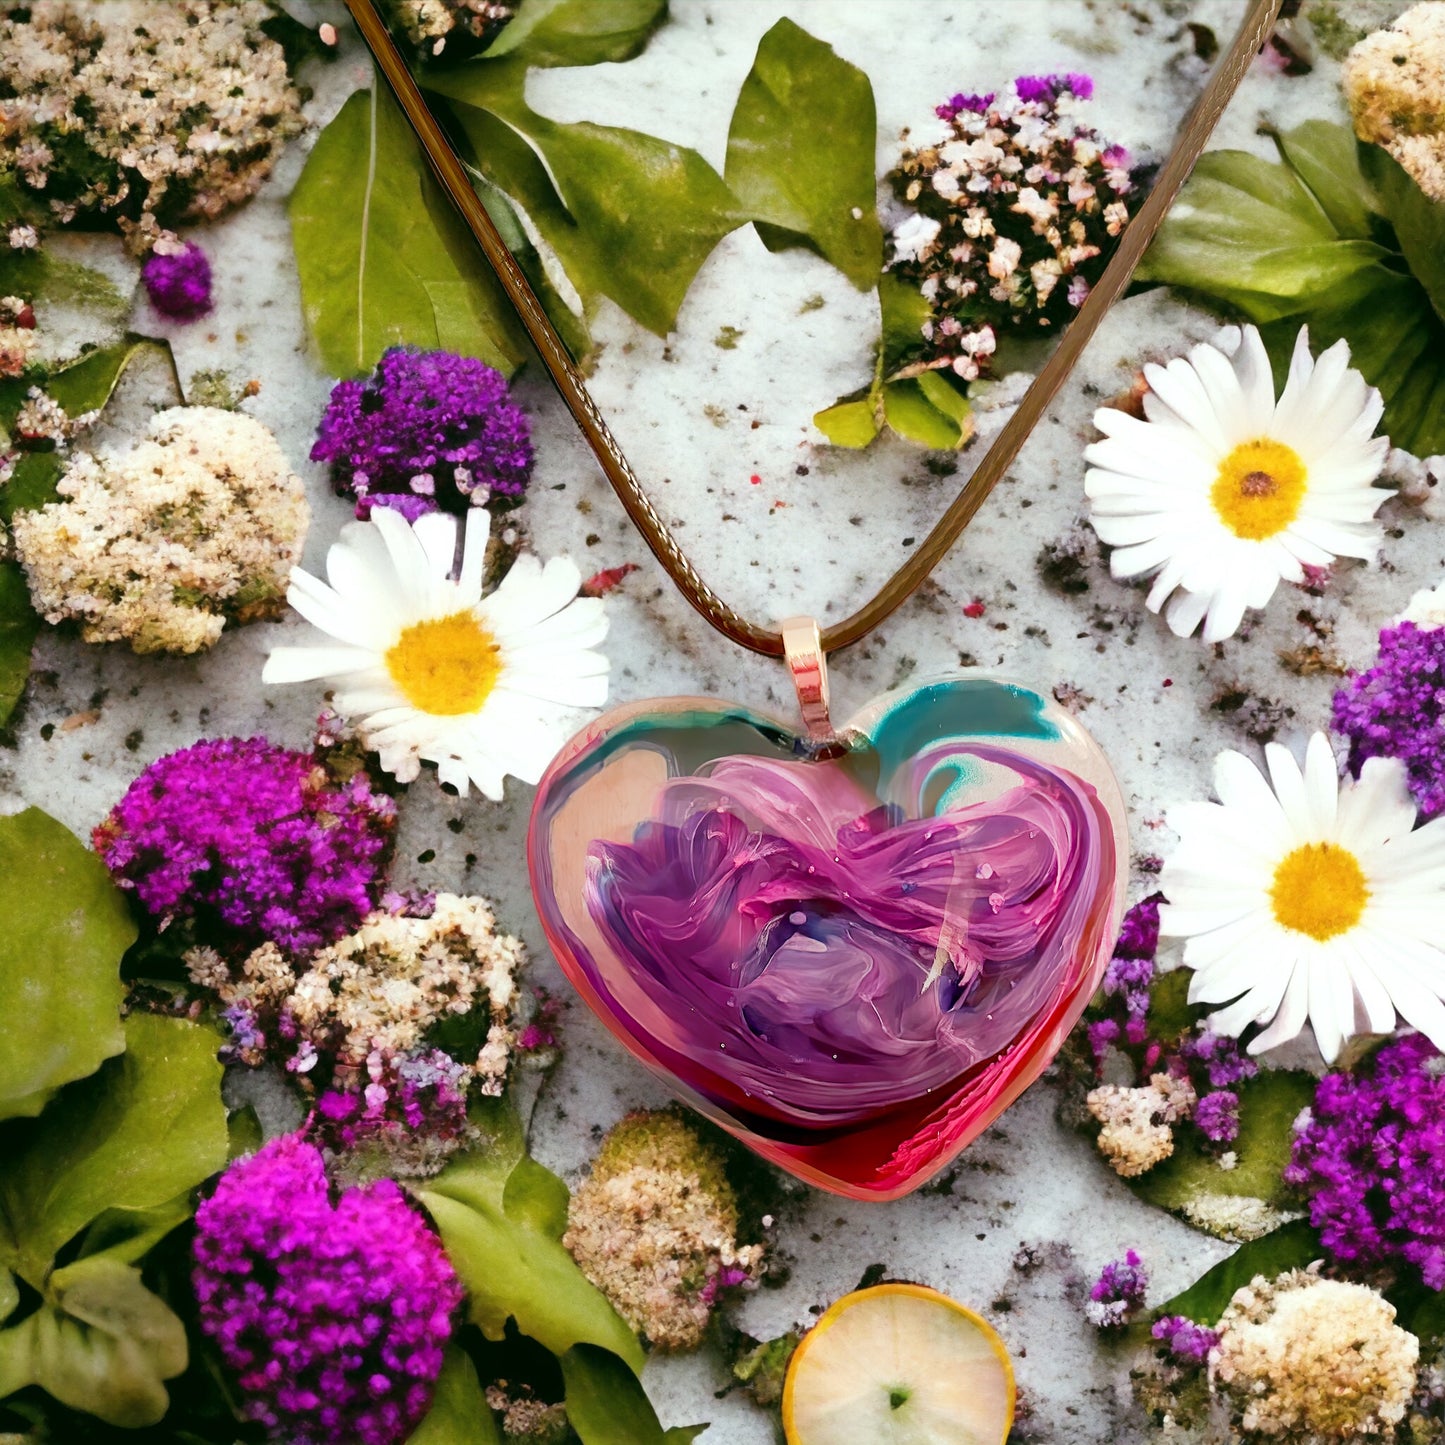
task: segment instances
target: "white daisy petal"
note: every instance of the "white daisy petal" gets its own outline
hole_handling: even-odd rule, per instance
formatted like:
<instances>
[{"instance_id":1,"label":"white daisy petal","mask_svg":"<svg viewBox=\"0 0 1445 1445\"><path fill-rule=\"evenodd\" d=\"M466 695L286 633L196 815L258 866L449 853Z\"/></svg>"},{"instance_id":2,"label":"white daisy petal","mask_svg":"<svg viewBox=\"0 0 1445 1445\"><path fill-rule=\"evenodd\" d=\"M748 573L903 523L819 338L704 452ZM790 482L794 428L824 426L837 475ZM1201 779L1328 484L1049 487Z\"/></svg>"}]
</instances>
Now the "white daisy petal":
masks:
<instances>
[{"instance_id":1,"label":"white daisy petal","mask_svg":"<svg viewBox=\"0 0 1445 1445\"><path fill-rule=\"evenodd\" d=\"M328 583L296 569L288 596L294 608L330 638L319 645L273 649L262 675L268 683L337 678L336 706L359 720L360 737L385 769L405 783L418 777L423 761L436 765L439 780L465 794L473 785L487 798L500 799L506 774L534 783L587 711L607 701L609 662L596 648L608 631L603 601L578 597L581 572L566 558L546 563L523 553L491 596L481 595L489 517L480 507L468 510L460 560L456 554L458 523L450 514L429 513L412 524L391 508L376 507L367 522L348 525L328 556Z\"/></svg>"},{"instance_id":2,"label":"white daisy petal","mask_svg":"<svg viewBox=\"0 0 1445 1445\"><path fill-rule=\"evenodd\" d=\"M1225 345L1198 345L1186 356L1144 366L1143 419L1109 407L1097 410L1094 420L1103 437L1085 449L1089 521L1110 552L1111 573L1122 580L1155 573L1145 606L1164 615L1173 633L1217 644L1237 634L1247 612L1267 606L1281 581L1302 582L1305 566L1326 567L1342 556L1371 560L1383 540L1375 514L1390 492L1372 485L1383 466L1389 440L1373 435L1382 415L1380 397L1349 364L1349 349L1339 341L1316 361L1310 354L1307 329L1299 332L1285 390L1275 402L1268 357L1256 327L1244 327L1232 355Z\"/></svg>"},{"instance_id":3,"label":"white daisy petal","mask_svg":"<svg viewBox=\"0 0 1445 1445\"><path fill-rule=\"evenodd\" d=\"M1243 754L1227 750L1215 760L1215 786L1220 802L1175 804L1166 814L1180 841L1161 872L1160 936L1183 938L1190 1001L1222 1005L1210 1018L1213 1029L1236 1035L1253 1025L1265 1026L1248 1048L1258 1054L1286 1041L1310 1024L1323 1055L1331 1061L1361 1026L1378 1033L1393 1028L1397 1014L1445 1045L1445 959L1441 922L1445 914L1445 817L1418 826L1401 764L1392 760L1370 759L1357 782L1340 781L1328 735L1317 733L1308 742L1304 766L1286 749L1274 743L1265 748L1269 779Z\"/></svg>"}]
</instances>

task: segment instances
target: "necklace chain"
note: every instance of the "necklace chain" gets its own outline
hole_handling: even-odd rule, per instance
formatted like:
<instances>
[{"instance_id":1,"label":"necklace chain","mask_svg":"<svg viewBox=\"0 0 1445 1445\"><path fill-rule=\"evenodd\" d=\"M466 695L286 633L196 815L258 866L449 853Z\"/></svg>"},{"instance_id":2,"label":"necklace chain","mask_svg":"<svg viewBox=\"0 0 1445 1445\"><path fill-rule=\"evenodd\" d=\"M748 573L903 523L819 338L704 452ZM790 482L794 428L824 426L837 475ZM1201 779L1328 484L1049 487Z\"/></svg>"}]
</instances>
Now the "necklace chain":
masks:
<instances>
[{"instance_id":1,"label":"necklace chain","mask_svg":"<svg viewBox=\"0 0 1445 1445\"><path fill-rule=\"evenodd\" d=\"M1176 142L1141 209L1129 223L1107 267L1011 417L942 517L904 564L854 613L822 630L823 651L834 651L862 639L899 607L935 569L1012 463L1113 302L1120 296L1254 58L1271 33L1283 0L1252 0L1234 41L1185 119ZM413 127L442 186L468 226L530 336L547 371L632 522L683 596L713 627L738 645L763 655L783 656L785 643L780 628L752 622L723 600L699 573L656 509L590 394L577 365L469 181L465 167L429 108L372 0L346 0L349 8L383 75Z\"/></svg>"}]
</instances>

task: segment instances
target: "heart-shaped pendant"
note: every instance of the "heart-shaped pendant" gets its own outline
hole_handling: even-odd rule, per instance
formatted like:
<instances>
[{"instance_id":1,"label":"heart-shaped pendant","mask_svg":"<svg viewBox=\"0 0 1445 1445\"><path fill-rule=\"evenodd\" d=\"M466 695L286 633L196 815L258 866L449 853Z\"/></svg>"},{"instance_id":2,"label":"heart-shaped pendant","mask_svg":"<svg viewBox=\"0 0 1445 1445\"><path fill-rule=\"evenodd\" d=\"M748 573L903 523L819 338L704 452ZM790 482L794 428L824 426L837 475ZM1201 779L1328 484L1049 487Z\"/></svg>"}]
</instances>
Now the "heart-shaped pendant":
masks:
<instances>
[{"instance_id":1,"label":"heart-shaped pendant","mask_svg":"<svg viewBox=\"0 0 1445 1445\"><path fill-rule=\"evenodd\" d=\"M549 941L570 981L618 1038L683 1097L766 1158L809 1182L854 1198L893 1199L924 1183L984 1129L1045 1069L1098 984L1120 923L1127 844L1123 799L1101 750L1074 720L1033 690L981 674L958 674L885 694L824 743L741 706L699 697L650 700L610 711L569 741L540 782L527 843L534 896Z\"/></svg>"}]
</instances>

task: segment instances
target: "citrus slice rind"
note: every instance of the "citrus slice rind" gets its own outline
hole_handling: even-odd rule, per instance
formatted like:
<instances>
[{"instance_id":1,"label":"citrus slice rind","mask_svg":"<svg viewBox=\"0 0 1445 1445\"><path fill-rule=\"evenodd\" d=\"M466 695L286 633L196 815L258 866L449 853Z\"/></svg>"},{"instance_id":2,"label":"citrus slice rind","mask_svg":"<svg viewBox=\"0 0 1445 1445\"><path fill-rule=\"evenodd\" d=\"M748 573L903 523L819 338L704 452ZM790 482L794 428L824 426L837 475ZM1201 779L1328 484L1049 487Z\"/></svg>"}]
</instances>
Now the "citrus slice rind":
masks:
<instances>
[{"instance_id":1,"label":"citrus slice rind","mask_svg":"<svg viewBox=\"0 0 1445 1445\"><path fill-rule=\"evenodd\" d=\"M1015 1389L1009 1354L995 1330L975 1313L933 1289L909 1284L886 1284L848 1294L831 1306L799 1345L787 1372L781 1408L788 1445L1003 1445L1012 1423Z\"/></svg>"}]
</instances>

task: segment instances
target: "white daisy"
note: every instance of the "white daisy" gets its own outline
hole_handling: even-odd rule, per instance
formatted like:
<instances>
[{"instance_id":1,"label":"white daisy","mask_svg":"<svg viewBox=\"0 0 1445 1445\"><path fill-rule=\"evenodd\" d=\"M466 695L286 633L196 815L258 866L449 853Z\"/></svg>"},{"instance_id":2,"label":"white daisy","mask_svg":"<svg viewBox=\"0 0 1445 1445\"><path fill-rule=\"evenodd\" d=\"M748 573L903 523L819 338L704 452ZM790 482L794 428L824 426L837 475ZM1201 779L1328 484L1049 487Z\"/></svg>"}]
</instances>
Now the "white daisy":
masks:
<instances>
[{"instance_id":1,"label":"white daisy","mask_svg":"<svg viewBox=\"0 0 1445 1445\"><path fill-rule=\"evenodd\" d=\"M1393 1031L1398 1014L1445 1049L1445 817L1414 828L1416 812L1398 759L1367 759L1358 782L1342 785L1326 734L1316 733L1309 742L1303 771L1286 748L1272 743L1265 751L1271 781L1243 754L1226 750L1215 762L1215 790L1221 802L1189 802L1169 810L1181 843L1165 865L1159 885L1170 902L1161 909L1161 934L1185 938L1184 963L1195 970L1189 1000L1229 1005L1210 1016L1211 1028L1234 1037L1251 1024L1269 1025L1248 1047L1255 1054L1295 1037L1309 1020L1323 1056L1331 1062L1362 1019L1365 1032Z\"/></svg>"},{"instance_id":2,"label":"white daisy","mask_svg":"<svg viewBox=\"0 0 1445 1445\"><path fill-rule=\"evenodd\" d=\"M1285 389L1276 403L1267 355L1256 329L1246 325L1232 358L1216 346L1202 345L1164 365L1146 364L1145 421L1110 407L1095 412L1094 423L1106 438L1087 447L1085 490L1092 503L1090 521L1101 539L1113 548L1110 567L1115 578L1155 575L1146 605L1157 613L1169 598L1167 623L1178 636L1189 636L1203 620L1205 642L1221 641L1236 632L1246 609L1266 606L1281 580L1301 582L1304 566L1326 567L1338 556L1372 559L1381 536L1373 514L1392 492L1372 487L1388 453L1388 438L1372 436L1384 409L1379 392L1348 366L1349 350L1342 339L1313 361L1306 327L1299 332Z\"/></svg>"},{"instance_id":3,"label":"white daisy","mask_svg":"<svg viewBox=\"0 0 1445 1445\"><path fill-rule=\"evenodd\" d=\"M262 680L271 683L337 678L336 709L360 717L363 744L377 753L382 766L404 782L417 777L422 760L437 764L439 778L466 794L469 780L488 798L501 800L506 773L534 783L578 721L576 710L599 707L606 701L609 661L591 649L605 637L608 622L599 599L579 599L580 573L572 561L521 555L493 593L482 597L483 566L490 519L485 509L469 509L464 544L458 566L456 518L440 513L424 515L411 526L395 510L377 506L368 521L348 524L326 557L328 584L300 569L292 570L288 599L293 608L336 642L272 650Z\"/></svg>"}]
</instances>

